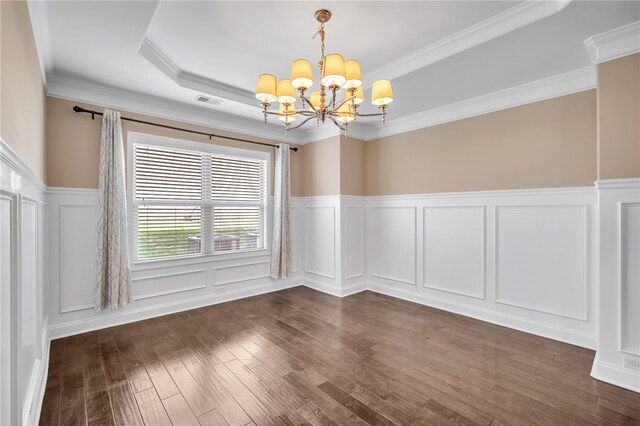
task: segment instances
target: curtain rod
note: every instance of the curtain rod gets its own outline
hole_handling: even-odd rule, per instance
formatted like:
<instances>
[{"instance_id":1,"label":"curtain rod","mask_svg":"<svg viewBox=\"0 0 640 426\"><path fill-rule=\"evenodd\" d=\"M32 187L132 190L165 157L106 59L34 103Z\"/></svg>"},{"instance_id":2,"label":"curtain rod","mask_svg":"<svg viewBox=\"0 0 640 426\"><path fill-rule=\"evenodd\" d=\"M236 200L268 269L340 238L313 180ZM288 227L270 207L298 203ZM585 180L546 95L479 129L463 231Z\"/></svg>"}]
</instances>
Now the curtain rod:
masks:
<instances>
[{"instance_id":1,"label":"curtain rod","mask_svg":"<svg viewBox=\"0 0 640 426\"><path fill-rule=\"evenodd\" d=\"M278 148L278 145L260 142L239 138L219 135L212 133L208 133L172 126L156 123L135 119L125 117L121 117L121 120L129 121L164 128L202 135L208 136L210 140L213 138L219 138L248 143ZM86 113L91 114L93 120L97 114L102 117L103 113L96 111L88 110L76 105L73 107L73 111L77 113ZM290 150L297 152L299 148L295 147L290 147Z\"/></svg>"}]
</instances>

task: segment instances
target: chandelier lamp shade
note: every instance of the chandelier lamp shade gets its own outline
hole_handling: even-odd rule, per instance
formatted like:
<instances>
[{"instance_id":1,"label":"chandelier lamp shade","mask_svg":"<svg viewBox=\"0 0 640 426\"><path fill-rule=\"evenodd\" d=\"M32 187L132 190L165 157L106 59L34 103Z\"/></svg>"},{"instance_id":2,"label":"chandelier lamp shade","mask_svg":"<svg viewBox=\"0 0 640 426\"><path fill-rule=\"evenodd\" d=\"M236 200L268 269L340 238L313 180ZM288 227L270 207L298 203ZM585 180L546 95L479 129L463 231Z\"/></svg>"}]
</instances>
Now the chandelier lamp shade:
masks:
<instances>
[{"instance_id":1,"label":"chandelier lamp shade","mask_svg":"<svg viewBox=\"0 0 640 426\"><path fill-rule=\"evenodd\" d=\"M381 112L373 114L363 114L358 112L358 108L364 101L363 81L360 62L356 60L347 60L339 53L325 54L325 25L332 15L328 9L320 9L315 12L316 19L321 23L314 37L320 35L321 47L321 57L318 63L320 70L320 80L315 80L311 62L305 59L298 59L292 62L290 78L278 80L274 74L260 74L255 93L262 106L265 124L269 115L276 115L285 127L285 135L290 130L299 128L309 121L315 118L317 127L329 118L346 136L349 124L361 117L381 117L383 125L386 118L386 108L394 99L390 80L378 80L373 83L371 101ZM277 101L279 105L277 113L268 109ZM296 120L296 116L302 116L302 121L294 127L292 123ZM337 97L340 90L344 91L344 98L338 102ZM297 111L295 105L299 97L301 106ZM315 83L319 84L319 90L311 90Z\"/></svg>"}]
</instances>

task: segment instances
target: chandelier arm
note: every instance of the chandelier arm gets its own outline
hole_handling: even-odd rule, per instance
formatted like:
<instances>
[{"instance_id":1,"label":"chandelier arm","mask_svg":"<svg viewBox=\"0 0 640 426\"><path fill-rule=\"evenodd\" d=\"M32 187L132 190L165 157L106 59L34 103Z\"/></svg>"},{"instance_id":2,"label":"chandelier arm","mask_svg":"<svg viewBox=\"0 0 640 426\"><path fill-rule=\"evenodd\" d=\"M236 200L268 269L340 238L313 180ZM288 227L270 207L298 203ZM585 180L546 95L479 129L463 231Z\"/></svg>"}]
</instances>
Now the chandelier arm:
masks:
<instances>
[{"instance_id":1,"label":"chandelier arm","mask_svg":"<svg viewBox=\"0 0 640 426\"><path fill-rule=\"evenodd\" d=\"M371 117L382 116L386 114L384 113L377 113L367 114L357 113L355 114L359 117Z\"/></svg>"},{"instance_id":2,"label":"chandelier arm","mask_svg":"<svg viewBox=\"0 0 640 426\"><path fill-rule=\"evenodd\" d=\"M313 105L310 101L311 100L307 99L304 95L301 95L300 97L307 105L313 109L314 114L321 114L321 111L314 106Z\"/></svg>"},{"instance_id":3,"label":"chandelier arm","mask_svg":"<svg viewBox=\"0 0 640 426\"><path fill-rule=\"evenodd\" d=\"M345 99L336 106L336 107L329 111L330 114L337 112L340 107L346 103L355 99L355 95L350 98L346 99Z\"/></svg>"},{"instance_id":4,"label":"chandelier arm","mask_svg":"<svg viewBox=\"0 0 640 426\"><path fill-rule=\"evenodd\" d=\"M338 123L336 119L331 115L329 115L329 117L338 128L342 131L346 131L346 128Z\"/></svg>"},{"instance_id":5,"label":"chandelier arm","mask_svg":"<svg viewBox=\"0 0 640 426\"><path fill-rule=\"evenodd\" d=\"M283 114L279 112L270 111L266 111L266 114L271 115L282 115L291 116L298 115L316 117L314 116L318 115L310 111L297 111L294 113L285 113Z\"/></svg>"},{"instance_id":6,"label":"chandelier arm","mask_svg":"<svg viewBox=\"0 0 640 426\"><path fill-rule=\"evenodd\" d=\"M307 122L312 119L315 118L315 115L307 118L299 124L293 127L289 127L289 130L293 130L298 128L302 126Z\"/></svg>"}]
</instances>

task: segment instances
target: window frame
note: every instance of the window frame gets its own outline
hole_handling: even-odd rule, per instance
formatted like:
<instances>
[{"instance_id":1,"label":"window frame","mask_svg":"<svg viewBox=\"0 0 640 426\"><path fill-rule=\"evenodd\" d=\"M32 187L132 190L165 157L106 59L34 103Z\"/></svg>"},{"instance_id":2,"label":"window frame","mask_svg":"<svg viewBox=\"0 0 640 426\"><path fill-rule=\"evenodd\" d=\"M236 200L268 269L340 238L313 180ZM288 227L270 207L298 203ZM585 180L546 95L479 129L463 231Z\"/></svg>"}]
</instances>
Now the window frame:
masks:
<instances>
[{"instance_id":1,"label":"window frame","mask_svg":"<svg viewBox=\"0 0 640 426\"><path fill-rule=\"evenodd\" d=\"M127 215L129 226L129 245L131 262L135 269L145 269L144 265L166 264L172 266L187 264L207 262L217 258L227 260L238 258L264 256L269 255L271 250L270 237L270 216L271 208L270 181L271 155L267 152L235 148L212 144L130 131L127 134L127 210ZM265 177L264 181L265 201L263 206L264 212L264 221L260 224L264 238L264 247L232 251L204 252L206 247L213 245L213 238L210 243L206 236L209 232L213 232L213 209L216 203L209 200L202 201L201 214L201 229L202 253L177 256L153 258L149 259L138 259L138 236L136 208L134 196L135 180L134 163L135 145L146 145L172 149L196 151L206 154L265 161ZM203 189L203 193L211 193L211 188ZM206 218L204 214L212 214L211 219Z\"/></svg>"}]
</instances>

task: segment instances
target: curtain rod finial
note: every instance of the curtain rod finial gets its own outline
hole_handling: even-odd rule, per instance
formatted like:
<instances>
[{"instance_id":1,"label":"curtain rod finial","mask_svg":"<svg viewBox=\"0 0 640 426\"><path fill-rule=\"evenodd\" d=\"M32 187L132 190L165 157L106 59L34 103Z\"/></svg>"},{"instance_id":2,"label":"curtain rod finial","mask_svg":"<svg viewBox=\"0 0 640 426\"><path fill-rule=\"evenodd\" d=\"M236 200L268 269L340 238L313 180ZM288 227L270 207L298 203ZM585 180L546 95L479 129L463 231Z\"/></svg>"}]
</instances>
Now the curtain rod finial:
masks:
<instances>
[{"instance_id":1,"label":"curtain rod finial","mask_svg":"<svg viewBox=\"0 0 640 426\"><path fill-rule=\"evenodd\" d=\"M84 109L77 105L73 107L73 111L77 113L84 111L82 110Z\"/></svg>"}]
</instances>

